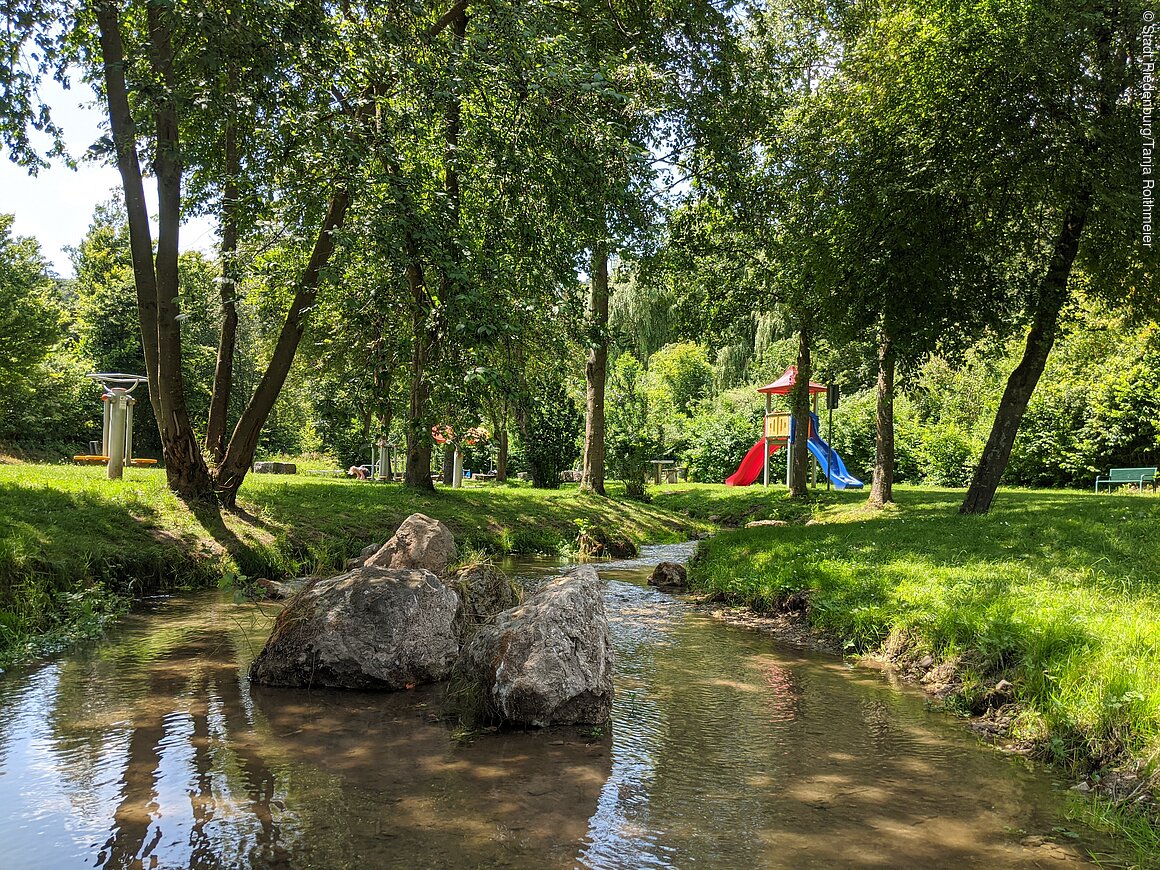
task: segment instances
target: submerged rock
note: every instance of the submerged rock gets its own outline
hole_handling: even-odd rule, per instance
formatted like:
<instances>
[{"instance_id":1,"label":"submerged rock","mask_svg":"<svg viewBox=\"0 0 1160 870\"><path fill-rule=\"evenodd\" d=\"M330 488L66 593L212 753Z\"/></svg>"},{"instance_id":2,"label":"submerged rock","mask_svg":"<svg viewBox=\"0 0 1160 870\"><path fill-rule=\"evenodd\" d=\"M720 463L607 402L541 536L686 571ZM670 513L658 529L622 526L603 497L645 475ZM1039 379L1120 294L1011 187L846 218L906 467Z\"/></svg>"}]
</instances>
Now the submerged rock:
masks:
<instances>
[{"instance_id":1,"label":"submerged rock","mask_svg":"<svg viewBox=\"0 0 1160 870\"><path fill-rule=\"evenodd\" d=\"M658 564L654 569L648 581L649 585L655 586L662 591L669 592L678 592L685 591L687 587L687 573L685 567L677 562L665 561Z\"/></svg>"},{"instance_id":2,"label":"submerged rock","mask_svg":"<svg viewBox=\"0 0 1160 870\"><path fill-rule=\"evenodd\" d=\"M409 516L400 526L393 537L374 553L364 560L363 565L368 568L423 569L438 575L443 573L456 555L456 546L453 535L443 523L421 513L416 513Z\"/></svg>"},{"instance_id":3,"label":"submerged rock","mask_svg":"<svg viewBox=\"0 0 1160 870\"><path fill-rule=\"evenodd\" d=\"M332 578L315 581L289 602L275 622L271 635L250 669L251 680L270 685L395 690L447 678L458 653L459 642L455 624L460 601L455 592L430 571L406 569L359 568Z\"/></svg>"},{"instance_id":4,"label":"submerged rock","mask_svg":"<svg viewBox=\"0 0 1160 870\"><path fill-rule=\"evenodd\" d=\"M582 566L549 583L519 606L501 612L492 625L482 626L462 650L454 668L458 694L480 716L515 724L542 726L553 724L602 724L609 719L613 697L613 653L603 601L603 585L593 567Z\"/></svg>"}]
</instances>

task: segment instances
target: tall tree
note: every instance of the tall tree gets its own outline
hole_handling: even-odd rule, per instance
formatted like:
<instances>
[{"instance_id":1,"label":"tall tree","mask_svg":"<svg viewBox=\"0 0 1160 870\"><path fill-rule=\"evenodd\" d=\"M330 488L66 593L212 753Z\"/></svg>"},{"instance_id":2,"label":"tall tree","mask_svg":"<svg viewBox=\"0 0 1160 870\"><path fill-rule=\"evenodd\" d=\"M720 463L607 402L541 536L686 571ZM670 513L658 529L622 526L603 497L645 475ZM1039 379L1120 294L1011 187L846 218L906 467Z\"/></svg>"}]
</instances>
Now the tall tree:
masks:
<instances>
[{"instance_id":1,"label":"tall tree","mask_svg":"<svg viewBox=\"0 0 1160 870\"><path fill-rule=\"evenodd\" d=\"M602 240L593 245L589 284L590 288L588 306L588 353L585 372L586 388L586 409L581 491L605 496L605 412L604 408L608 361L609 270L607 242Z\"/></svg>"},{"instance_id":2,"label":"tall tree","mask_svg":"<svg viewBox=\"0 0 1160 870\"><path fill-rule=\"evenodd\" d=\"M1030 400L1059 333L1060 314L1073 298L1076 267L1081 266L1123 299L1154 297L1156 250L1144 245L1140 229L1139 127L1142 68L1136 45L1145 4L1104 0L1019 4L992 0L979 16L977 6L953 5L944 13L927 17L934 39L944 46L968 40L973 50L957 53L947 74L1005 76L1010 83L1000 95L992 88L965 95L964 106L979 131L973 144L995 155L993 172L984 175L987 190L975 186L972 195L1005 204L1004 234L1012 252L1011 263L1027 263L1020 276L1027 330L1023 356L1008 380L988 438L960 511L981 514L990 508Z\"/></svg>"}]
</instances>

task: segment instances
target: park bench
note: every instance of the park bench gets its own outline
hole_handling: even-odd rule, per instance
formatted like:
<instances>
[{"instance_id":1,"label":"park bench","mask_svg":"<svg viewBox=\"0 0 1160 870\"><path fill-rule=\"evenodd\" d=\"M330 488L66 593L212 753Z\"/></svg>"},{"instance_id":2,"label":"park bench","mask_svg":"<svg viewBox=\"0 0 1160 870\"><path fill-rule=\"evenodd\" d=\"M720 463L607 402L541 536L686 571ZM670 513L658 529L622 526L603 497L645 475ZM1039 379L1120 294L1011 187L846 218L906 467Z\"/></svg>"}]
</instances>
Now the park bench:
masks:
<instances>
[{"instance_id":1,"label":"park bench","mask_svg":"<svg viewBox=\"0 0 1160 870\"><path fill-rule=\"evenodd\" d=\"M1111 468L1107 477L1098 476L1095 485L1095 492L1099 493L1101 484L1105 484L1105 489L1120 485L1136 485L1142 491L1145 484L1150 484L1155 492L1157 484L1158 467L1140 467L1136 468Z\"/></svg>"}]
</instances>

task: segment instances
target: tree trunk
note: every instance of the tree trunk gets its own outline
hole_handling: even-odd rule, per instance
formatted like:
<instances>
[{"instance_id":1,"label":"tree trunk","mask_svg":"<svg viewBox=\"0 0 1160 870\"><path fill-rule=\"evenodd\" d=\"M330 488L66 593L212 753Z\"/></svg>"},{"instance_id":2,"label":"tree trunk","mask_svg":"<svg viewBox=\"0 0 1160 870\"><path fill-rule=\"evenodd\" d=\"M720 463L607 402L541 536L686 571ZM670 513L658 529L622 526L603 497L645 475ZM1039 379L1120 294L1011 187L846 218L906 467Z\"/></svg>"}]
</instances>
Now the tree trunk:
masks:
<instances>
[{"instance_id":1,"label":"tree trunk","mask_svg":"<svg viewBox=\"0 0 1160 870\"><path fill-rule=\"evenodd\" d=\"M412 351L408 413L406 423L406 437L407 459L404 483L407 487L432 491L435 487L430 477L432 444L429 415L430 388L426 376L429 334L427 315L429 306L425 291L422 267L413 259L407 270L407 278L412 301Z\"/></svg>"},{"instance_id":2,"label":"tree trunk","mask_svg":"<svg viewBox=\"0 0 1160 870\"><path fill-rule=\"evenodd\" d=\"M1077 198L1068 209L1054 247L1048 269L1040 286L1033 317L1022 359L1009 378L987 442L960 510L963 514L980 514L988 511L1008 462L1018 430L1033 392L1043 371L1057 334L1059 314L1069 297L1068 283L1090 204L1090 195Z\"/></svg>"},{"instance_id":3,"label":"tree trunk","mask_svg":"<svg viewBox=\"0 0 1160 870\"><path fill-rule=\"evenodd\" d=\"M589 348L586 366L586 420L581 491L605 496L605 396L608 350L608 316L609 298L608 249L606 241L602 240L594 245L592 256L592 270L588 310L589 320Z\"/></svg>"},{"instance_id":4,"label":"tree trunk","mask_svg":"<svg viewBox=\"0 0 1160 870\"><path fill-rule=\"evenodd\" d=\"M876 446L875 467L869 501L870 505L877 507L893 502L892 491L895 463L894 412L895 352L892 339L884 316L879 330L876 430Z\"/></svg>"},{"instance_id":5,"label":"tree trunk","mask_svg":"<svg viewBox=\"0 0 1160 870\"><path fill-rule=\"evenodd\" d=\"M96 3L95 10L103 61L103 72L110 124L125 201L130 239L130 246L150 401L159 425L163 415L159 401L157 353L157 297L150 224L138 154L136 149L137 129L130 110L124 71L126 65L118 15L118 5L109 0Z\"/></svg>"},{"instance_id":6,"label":"tree trunk","mask_svg":"<svg viewBox=\"0 0 1160 870\"><path fill-rule=\"evenodd\" d=\"M307 265L301 277L266 370L234 429L216 477L216 488L224 505L233 506L238 491L251 465L261 431L286 380L303 333L307 314L314 307L323 271L334 253L335 233L342 227L351 197L344 187L333 193Z\"/></svg>"},{"instance_id":7,"label":"tree trunk","mask_svg":"<svg viewBox=\"0 0 1160 870\"><path fill-rule=\"evenodd\" d=\"M455 445L449 442L443 445L442 456L442 481L445 486L450 487L454 485L454 467Z\"/></svg>"},{"instance_id":8,"label":"tree trunk","mask_svg":"<svg viewBox=\"0 0 1160 870\"><path fill-rule=\"evenodd\" d=\"M507 480L507 471L509 444L509 437L506 428L502 428L497 431L496 483L505 483Z\"/></svg>"},{"instance_id":9,"label":"tree trunk","mask_svg":"<svg viewBox=\"0 0 1160 870\"><path fill-rule=\"evenodd\" d=\"M156 145L153 164L158 194L158 240L154 256L136 141L136 128L132 118L124 72L125 61L117 5L101 1L95 11L100 34L110 121L125 198L150 398L161 437L168 486L184 498L198 499L212 496L212 481L190 424L184 394L178 297L179 293L178 264L182 170L176 106L171 96L173 86L171 33L165 13L157 4L148 5L149 61L164 88L154 110Z\"/></svg>"},{"instance_id":10,"label":"tree trunk","mask_svg":"<svg viewBox=\"0 0 1160 870\"><path fill-rule=\"evenodd\" d=\"M792 484L789 495L794 498L807 496L808 440L810 428L810 397L809 384L811 376L811 366L810 349L811 329L808 321L802 320L799 327L799 347L796 368L795 386L793 390L793 409L795 432L795 439L791 456L787 460L793 463Z\"/></svg>"},{"instance_id":11,"label":"tree trunk","mask_svg":"<svg viewBox=\"0 0 1160 870\"><path fill-rule=\"evenodd\" d=\"M225 438L232 387L233 367L238 320L237 301L240 273L237 262L238 246L238 176L240 172L236 122L232 117L227 123L224 136L225 181L222 200L221 249L222 281L220 291L222 321L208 416L205 442L206 450L215 465L220 465L224 458L226 447ZM232 67L229 74L232 82L234 74Z\"/></svg>"}]
</instances>

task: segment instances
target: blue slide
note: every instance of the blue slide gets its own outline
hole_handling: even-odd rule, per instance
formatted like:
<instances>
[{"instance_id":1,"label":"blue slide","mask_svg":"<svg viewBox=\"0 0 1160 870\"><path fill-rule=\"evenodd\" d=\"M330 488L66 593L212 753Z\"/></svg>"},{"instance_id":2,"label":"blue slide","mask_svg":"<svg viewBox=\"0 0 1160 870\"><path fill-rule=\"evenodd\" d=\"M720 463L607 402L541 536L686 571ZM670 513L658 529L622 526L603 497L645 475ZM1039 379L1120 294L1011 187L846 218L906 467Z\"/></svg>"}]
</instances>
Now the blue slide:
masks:
<instances>
[{"instance_id":1,"label":"blue slide","mask_svg":"<svg viewBox=\"0 0 1160 870\"><path fill-rule=\"evenodd\" d=\"M827 474L835 489L862 488L865 484L850 475L842 459L817 433L821 429L817 415L811 413L811 435L808 441L808 448L814 456L822 470ZM830 462L831 458L833 464L831 468Z\"/></svg>"}]
</instances>

